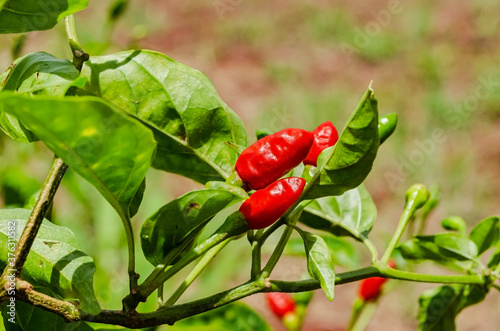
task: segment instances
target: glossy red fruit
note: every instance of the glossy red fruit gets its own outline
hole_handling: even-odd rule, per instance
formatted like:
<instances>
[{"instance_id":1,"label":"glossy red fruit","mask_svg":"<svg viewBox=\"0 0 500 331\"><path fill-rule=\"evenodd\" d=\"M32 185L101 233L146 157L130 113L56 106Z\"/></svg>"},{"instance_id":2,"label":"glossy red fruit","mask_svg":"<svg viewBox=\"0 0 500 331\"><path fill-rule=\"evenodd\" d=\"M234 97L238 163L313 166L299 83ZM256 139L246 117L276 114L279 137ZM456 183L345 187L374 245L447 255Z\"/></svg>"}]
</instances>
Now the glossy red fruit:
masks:
<instances>
[{"instance_id":1,"label":"glossy red fruit","mask_svg":"<svg viewBox=\"0 0 500 331\"><path fill-rule=\"evenodd\" d=\"M287 293L275 292L265 294L267 303L269 307L276 316L282 318L289 313L295 313L296 309L295 303L292 297Z\"/></svg>"},{"instance_id":2,"label":"glossy red fruit","mask_svg":"<svg viewBox=\"0 0 500 331\"><path fill-rule=\"evenodd\" d=\"M362 280L360 286L359 291L359 295L363 300L368 301L376 299L379 295L380 295L383 284L388 280L386 278L378 277L371 277L373 278L369 278Z\"/></svg>"},{"instance_id":3,"label":"glossy red fruit","mask_svg":"<svg viewBox=\"0 0 500 331\"><path fill-rule=\"evenodd\" d=\"M381 277L373 277L362 280L359 289L359 297L366 301L375 300L381 293L382 288L385 283L389 279ZM392 259L388 263L389 268L395 268L395 263Z\"/></svg>"},{"instance_id":4,"label":"glossy red fruit","mask_svg":"<svg viewBox=\"0 0 500 331\"><path fill-rule=\"evenodd\" d=\"M257 191L251 195L249 199L245 200L239 209L247 221L250 229L259 229L264 228L272 224L280 218L299 198L305 186L306 182L303 178L295 177L289 177L274 182L264 189Z\"/></svg>"},{"instance_id":5,"label":"glossy red fruit","mask_svg":"<svg viewBox=\"0 0 500 331\"><path fill-rule=\"evenodd\" d=\"M307 156L303 161L304 165L310 165L317 166L317 160L320 154L323 150L336 144L339 138L337 130L333 124L328 120L317 127L313 132L314 137L314 141L310 151Z\"/></svg>"},{"instance_id":6,"label":"glossy red fruit","mask_svg":"<svg viewBox=\"0 0 500 331\"><path fill-rule=\"evenodd\" d=\"M241 179L250 189L257 190L262 189L281 177L301 163L310 151L314 139L312 132L300 129L293 128L289 128L267 136L259 140L244 150L239 157L235 166L235 170Z\"/></svg>"}]
</instances>

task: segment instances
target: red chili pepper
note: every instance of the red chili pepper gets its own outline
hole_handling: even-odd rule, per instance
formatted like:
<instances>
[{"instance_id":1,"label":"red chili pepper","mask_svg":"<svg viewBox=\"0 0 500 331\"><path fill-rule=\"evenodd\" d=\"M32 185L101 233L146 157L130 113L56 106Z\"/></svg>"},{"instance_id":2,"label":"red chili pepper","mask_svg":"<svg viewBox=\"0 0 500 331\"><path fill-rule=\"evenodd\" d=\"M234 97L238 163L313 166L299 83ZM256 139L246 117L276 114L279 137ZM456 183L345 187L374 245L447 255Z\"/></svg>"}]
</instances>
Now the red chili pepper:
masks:
<instances>
[{"instance_id":1,"label":"red chili pepper","mask_svg":"<svg viewBox=\"0 0 500 331\"><path fill-rule=\"evenodd\" d=\"M306 182L303 178L295 177L290 177L276 181L264 189L257 191L250 196L250 198L244 201L239 210L243 214L251 229L259 229L264 228L272 224L282 216L299 198L305 186Z\"/></svg>"},{"instance_id":2,"label":"red chili pepper","mask_svg":"<svg viewBox=\"0 0 500 331\"><path fill-rule=\"evenodd\" d=\"M314 142L309 153L303 162L305 166L306 165L310 165L317 166L317 160L321 152L325 149L331 146L335 145L339 138L337 130L333 124L328 120L317 127L313 132L314 138Z\"/></svg>"},{"instance_id":3,"label":"red chili pepper","mask_svg":"<svg viewBox=\"0 0 500 331\"><path fill-rule=\"evenodd\" d=\"M294 168L302 162L309 152L314 140L312 132L300 129L293 128L289 128L267 136L259 140L243 151L236 162L235 169L242 181L252 189L256 190L264 188Z\"/></svg>"},{"instance_id":4,"label":"red chili pepper","mask_svg":"<svg viewBox=\"0 0 500 331\"><path fill-rule=\"evenodd\" d=\"M268 305L274 314L280 318L283 318L286 314L291 313L296 313L296 306L294 301L292 297L288 293L274 292L266 293L266 300Z\"/></svg>"},{"instance_id":5,"label":"red chili pepper","mask_svg":"<svg viewBox=\"0 0 500 331\"><path fill-rule=\"evenodd\" d=\"M373 277L362 280L359 289L359 295L363 300L368 301L376 299L380 294L383 286L388 279L381 277ZM391 260L387 265L391 268L395 268L395 262Z\"/></svg>"},{"instance_id":6,"label":"red chili pepper","mask_svg":"<svg viewBox=\"0 0 500 331\"><path fill-rule=\"evenodd\" d=\"M373 278L369 278L362 280L359 290L359 295L363 300L368 301L376 299L380 294L381 293L381 289L383 285L387 280L386 278L378 277L371 277Z\"/></svg>"}]
</instances>

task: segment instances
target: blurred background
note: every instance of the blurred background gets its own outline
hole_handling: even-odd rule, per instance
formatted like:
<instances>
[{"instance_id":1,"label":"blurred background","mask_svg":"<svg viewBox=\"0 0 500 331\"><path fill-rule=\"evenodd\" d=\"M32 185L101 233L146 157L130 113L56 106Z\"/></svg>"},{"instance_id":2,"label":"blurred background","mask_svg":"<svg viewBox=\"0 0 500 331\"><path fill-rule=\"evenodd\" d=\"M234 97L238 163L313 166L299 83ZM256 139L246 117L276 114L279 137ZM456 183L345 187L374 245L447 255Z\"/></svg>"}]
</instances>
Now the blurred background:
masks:
<instances>
[{"instance_id":1,"label":"blurred background","mask_svg":"<svg viewBox=\"0 0 500 331\"><path fill-rule=\"evenodd\" d=\"M493 0L459 1L446 0L398 1L394 0L354 1L239 0L179 1L131 0L120 16L111 0L91 1L86 10L76 15L77 29L81 43L90 55L107 54L132 48L143 48L162 52L178 61L203 71L214 83L222 98L245 121L250 142L255 141L255 130L265 128L275 132L290 126L311 130L324 121L331 120L340 130L371 81L378 101L380 114L395 112L400 116L397 131L382 147L366 185L378 208L379 217L372 231L372 238L381 251L395 228L403 207L405 190L415 182L440 185L442 200L428 222L429 233L441 232L440 220L447 216L461 215L471 227L486 216L500 214L500 2ZM70 171L64 179L62 189L56 196L54 222L69 227L76 233L84 250L96 259L97 269L95 278L97 295L105 308L120 308L120 299L127 291L125 240L121 223L113 210L95 190ZM51 155L42 143L27 145L15 143L0 134L0 206L22 206L40 187L51 164ZM415 330L418 294L434 285L401 283L394 281L388 283L388 294L382 298L367 330ZM227 252L221 253L183 300L221 290L245 281L249 273L249 249L246 240L240 240ZM61 58L71 58L62 22L54 30L25 35L0 35L0 68L4 72L16 56L36 51L47 51ZM336 287L336 299L330 303L317 291L303 330L343 330L348 324L351 305L356 295L357 283ZM142 220L172 199L200 185L177 176L150 170L144 202L133 223L138 231ZM458 330L498 330L497 320L500 296L492 292L485 303L465 310L458 318ZM279 265L273 278L296 279L307 271L304 259L291 257ZM261 294L243 300L264 315L275 330L284 330L277 319L268 312ZM139 268L143 278L152 268L139 253ZM370 262L362 247L351 243L361 251L359 266ZM420 272L445 272L435 266L423 264ZM140 309L154 309L154 299ZM270 239L269 251L277 238Z\"/></svg>"}]
</instances>

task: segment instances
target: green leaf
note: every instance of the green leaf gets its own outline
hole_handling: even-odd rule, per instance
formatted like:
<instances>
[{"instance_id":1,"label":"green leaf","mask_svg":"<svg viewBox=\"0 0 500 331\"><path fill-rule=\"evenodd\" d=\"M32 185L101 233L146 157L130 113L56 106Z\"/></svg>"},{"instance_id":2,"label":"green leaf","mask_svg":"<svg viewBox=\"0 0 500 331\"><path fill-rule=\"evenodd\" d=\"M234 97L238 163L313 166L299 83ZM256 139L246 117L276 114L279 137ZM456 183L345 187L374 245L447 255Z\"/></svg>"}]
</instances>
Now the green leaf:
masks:
<instances>
[{"instance_id":1,"label":"green leaf","mask_svg":"<svg viewBox=\"0 0 500 331\"><path fill-rule=\"evenodd\" d=\"M168 331L232 331L236 330L241 331L273 331L262 316L245 304L240 302L235 302L205 313L193 316L176 322L175 325L167 328Z\"/></svg>"},{"instance_id":2,"label":"green leaf","mask_svg":"<svg viewBox=\"0 0 500 331\"><path fill-rule=\"evenodd\" d=\"M10 306L9 308L10 301L7 301L1 304L0 307L4 325L6 331L30 331L34 330L41 331L77 330L82 331L93 331L94 329L84 322L76 322L68 323L60 316L16 299L15 303L15 307L12 312ZM45 288L39 288L35 287L35 290L54 297L54 293Z\"/></svg>"},{"instance_id":3,"label":"green leaf","mask_svg":"<svg viewBox=\"0 0 500 331\"><path fill-rule=\"evenodd\" d=\"M446 218L441 221L441 226L446 230L459 232L462 236L466 236L467 229L467 225L463 218L459 216L451 216Z\"/></svg>"},{"instance_id":4,"label":"green leaf","mask_svg":"<svg viewBox=\"0 0 500 331\"><path fill-rule=\"evenodd\" d=\"M459 234L453 233L443 233L441 234L426 236L416 236L412 239L402 244L398 247L405 259L422 260L434 260L439 262L450 260L456 260L460 261L473 260L477 255L477 248L474 242Z\"/></svg>"},{"instance_id":5,"label":"green leaf","mask_svg":"<svg viewBox=\"0 0 500 331\"><path fill-rule=\"evenodd\" d=\"M471 232L469 238L476 244L478 251L478 255L480 255L488 249L496 244L498 241L500 233L499 218L495 216L493 216L485 219L475 226Z\"/></svg>"},{"instance_id":6,"label":"green leaf","mask_svg":"<svg viewBox=\"0 0 500 331\"><path fill-rule=\"evenodd\" d=\"M95 296L93 288L93 276L95 269L93 259L81 251L75 236L69 229L52 224L49 220L44 220L36 237L21 274L22 278L41 286L47 287L65 299L79 299L81 309L91 314L96 314L100 312L100 308ZM17 241L20 237L31 211L24 209L1 209L0 214L0 260L3 269L11 267L8 253L13 253L13 245L9 245L9 236L15 233Z\"/></svg>"},{"instance_id":7,"label":"green leaf","mask_svg":"<svg viewBox=\"0 0 500 331\"><path fill-rule=\"evenodd\" d=\"M312 277L320 282L321 287L330 301L334 299L335 275L333 263L328 246L320 236L301 230L299 232L302 237L307 257L308 271L311 276Z\"/></svg>"},{"instance_id":8,"label":"green leaf","mask_svg":"<svg viewBox=\"0 0 500 331\"><path fill-rule=\"evenodd\" d=\"M346 192L340 196L326 197L314 200L305 208L300 217L299 221L312 228L329 232L337 236L351 236L359 240L368 235L375 221L377 213L377 209L364 185L358 187Z\"/></svg>"},{"instance_id":9,"label":"green leaf","mask_svg":"<svg viewBox=\"0 0 500 331\"><path fill-rule=\"evenodd\" d=\"M337 143L332 147L325 149L320 155L318 159L318 166L319 178L306 194L306 199L312 199L327 196L337 196L342 194L347 191L357 187L363 182L371 170L379 147L378 118L377 102L373 95L372 91L368 90L363 97L360 103L349 119Z\"/></svg>"},{"instance_id":10,"label":"green leaf","mask_svg":"<svg viewBox=\"0 0 500 331\"><path fill-rule=\"evenodd\" d=\"M332 236L321 236L330 250L330 254L334 263L340 266L347 268L354 269L359 267L360 263L360 256L358 250L356 250L350 242L341 238Z\"/></svg>"},{"instance_id":11,"label":"green leaf","mask_svg":"<svg viewBox=\"0 0 500 331\"><path fill-rule=\"evenodd\" d=\"M155 266L164 262L165 257L173 248L179 246L192 232L200 232L209 220L211 220L217 213L235 202L242 200L241 197L225 190L209 189L192 191L170 202L161 208L148 219L144 223L141 230L141 242L143 251L148 261Z\"/></svg>"},{"instance_id":12,"label":"green leaf","mask_svg":"<svg viewBox=\"0 0 500 331\"><path fill-rule=\"evenodd\" d=\"M345 268L352 269L358 268L360 263L360 255L350 242L341 238L333 236L321 236L330 250L330 254L334 264ZM287 244L284 252L288 255L305 256L304 244L302 238L291 238Z\"/></svg>"},{"instance_id":13,"label":"green leaf","mask_svg":"<svg viewBox=\"0 0 500 331\"><path fill-rule=\"evenodd\" d=\"M220 189L228 191L242 198L242 199L246 199L250 197L248 194L245 190L238 186L232 185L224 182L216 181L211 181L206 183L206 185L205 185L207 189Z\"/></svg>"},{"instance_id":14,"label":"green leaf","mask_svg":"<svg viewBox=\"0 0 500 331\"><path fill-rule=\"evenodd\" d=\"M30 131L13 115L2 112L0 112L0 129L8 136L12 139L17 141L26 143L38 141L39 139Z\"/></svg>"},{"instance_id":15,"label":"green leaf","mask_svg":"<svg viewBox=\"0 0 500 331\"><path fill-rule=\"evenodd\" d=\"M419 310L418 314L419 326L419 331L452 331L456 330L455 319L458 314L466 307L479 303L486 297L487 290L477 285L447 285L431 290L425 291L419 299Z\"/></svg>"},{"instance_id":16,"label":"green leaf","mask_svg":"<svg viewBox=\"0 0 500 331\"><path fill-rule=\"evenodd\" d=\"M56 25L59 20L69 15L77 12L86 8L89 0L47 0L43 1L33 0L7 0L0 12L0 34L11 33L17 33L33 31L46 30L50 29Z\"/></svg>"},{"instance_id":17,"label":"green leaf","mask_svg":"<svg viewBox=\"0 0 500 331\"><path fill-rule=\"evenodd\" d=\"M63 96L79 77L79 72L70 61L58 59L51 55L43 52L36 52L17 59L1 78L2 84L0 91L9 91L33 95L44 95ZM0 128L10 137L15 140L22 142L31 142L39 140L14 116L0 111Z\"/></svg>"},{"instance_id":18,"label":"green leaf","mask_svg":"<svg viewBox=\"0 0 500 331\"><path fill-rule=\"evenodd\" d=\"M1 89L5 91L13 91L26 94L37 95L43 94L44 95L61 96L65 95L69 88L74 85L75 81L79 76L79 72L72 63L68 60L59 59L45 52L34 52L26 55L16 60L8 71L8 75L5 79Z\"/></svg>"},{"instance_id":19,"label":"green leaf","mask_svg":"<svg viewBox=\"0 0 500 331\"><path fill-rule=\"evenodd\" d=\"M425 242L419 242L417 239L413 238L397 246L397 250L400 252L404 259L409 260L430 260L442 263L446 262L450 260L449 258L444 256L440 253L439 249L436 245Z\"/></svg>"},{"instance_id":20,"label":"green leaf","mask_svg":"<svg viewBox=\"0 0 500 331\"><path fill-rule=\"evenodd\" d=\"M225 180L233 170L238 154L227 142L242 146L247 146L245 130L241 120L221 99L209 79L199 71L177 62L161 53L143 51L129 51L101 57L92 57L84 66L82 74L89 78L89 83L85 88L86 92L100 96L146 123L153 128L158 145L158 152L153 163L155 168L182 175L202 183L215 180Z\"/></svg>"},{"instance_id":21,"label":"green leaf","mask_svg":"<svg viewBox=\"0 0 500 331\"><path fill-rule=\"evenodd\" d=\"M57 155L74 170L91 184L95 186L117 211L125 223L131 216L130 212L137 209L137 194L141 193L139 189L151 162L155 149L155 143L151 131L135 120L121 113L105 102L97 98L91 97L67 97L63 98L47 97L30 97L18 95L5 95L0 95L0 111L4 111L14 114L32 131Z\"/></svg>"},{"instance_id":22,"label":"green leaf","mask_svg":"<svg viewBox=\"0 0 500 331\"><path fill-rule=\"evenodd\" d=\"M497 241L497 243L493 252L488 260L487 266L489 267L487 268L493 269L497 267L500 263L500 241Z\"/></svg>"}]
</instances>

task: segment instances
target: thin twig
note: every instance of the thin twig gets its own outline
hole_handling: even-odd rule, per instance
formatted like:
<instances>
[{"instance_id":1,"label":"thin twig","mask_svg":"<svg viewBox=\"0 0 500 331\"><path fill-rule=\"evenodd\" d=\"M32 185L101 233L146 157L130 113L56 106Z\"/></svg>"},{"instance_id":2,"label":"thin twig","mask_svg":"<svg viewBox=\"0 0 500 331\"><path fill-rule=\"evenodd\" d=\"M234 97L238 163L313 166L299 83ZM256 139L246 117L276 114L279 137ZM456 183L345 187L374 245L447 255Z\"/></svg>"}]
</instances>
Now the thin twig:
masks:
<instances>
[{"instance_id":1,"label":"thin twig","mask_svg":"<svg viewBox=\"0 0 500 331\"><path fill-rule=\"evenodd\" d=\"M16 277L20 275L27 257L44 218L46 212L50 205L62 179L67 168L67 166L60 158L56 157L53 162L52 167L44 184L41 192L37 199L36 203L28 219L22 234L17 244L15 252L15 258L14 265L9 269L5 268L2 278L4 280L9 270L14 270Z\"/></svg>"}]
</instances>

